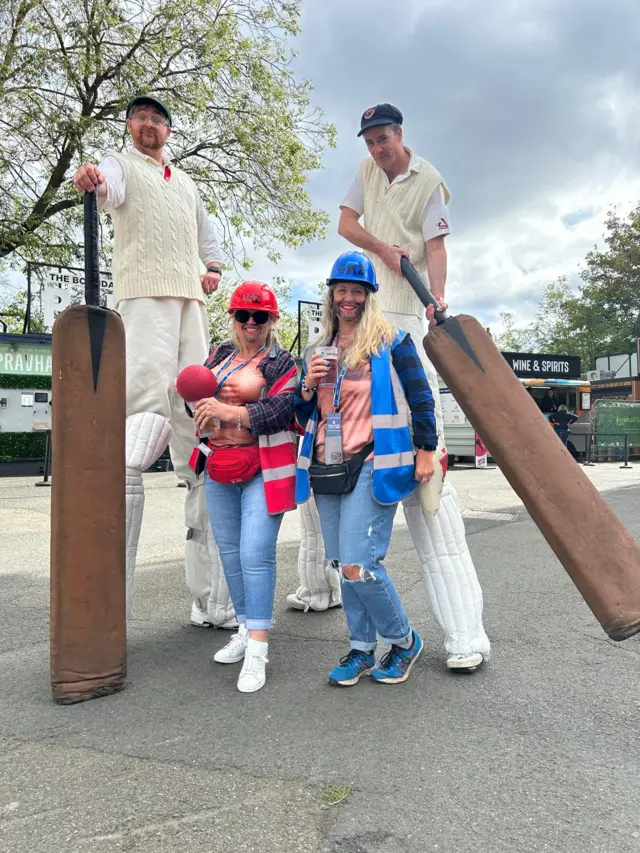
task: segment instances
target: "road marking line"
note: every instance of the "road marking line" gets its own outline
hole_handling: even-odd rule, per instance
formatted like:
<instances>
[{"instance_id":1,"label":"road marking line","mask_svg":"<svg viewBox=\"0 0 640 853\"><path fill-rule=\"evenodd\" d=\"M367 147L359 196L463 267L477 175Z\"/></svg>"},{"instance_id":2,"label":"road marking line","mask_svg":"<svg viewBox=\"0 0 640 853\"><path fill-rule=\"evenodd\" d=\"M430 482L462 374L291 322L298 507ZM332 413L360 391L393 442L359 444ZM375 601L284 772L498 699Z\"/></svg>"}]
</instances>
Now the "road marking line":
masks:
<instances>
[{"instance_id":1,"label":"road marking line","mask_svg":"<svg viewBox=\"0 0 640 853\"><path fill-rule=\"evenodd\" d=\"M515 520L518 518L518 514L494 512L487 512L471 510L464 510L462 513L463 518L486 520L490 520L510 522Z\"/></svg>"}]
</instances>

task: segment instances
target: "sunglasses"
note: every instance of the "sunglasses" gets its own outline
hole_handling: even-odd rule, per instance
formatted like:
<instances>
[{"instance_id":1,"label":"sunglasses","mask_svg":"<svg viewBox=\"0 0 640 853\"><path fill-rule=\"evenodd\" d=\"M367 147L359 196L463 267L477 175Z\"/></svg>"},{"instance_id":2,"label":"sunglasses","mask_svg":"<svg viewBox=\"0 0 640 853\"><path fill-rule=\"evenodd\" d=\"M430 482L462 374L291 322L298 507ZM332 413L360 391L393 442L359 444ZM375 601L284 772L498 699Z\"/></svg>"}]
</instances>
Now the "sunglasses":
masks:
<instances>
[{"instance_id":1,"label":"sunglasses","mask_svg":"<svg viewBox=\"0 0 640 853\"><path fill-rule=\"evenodd\" d=\"M254 322L258 325L264 325L269 319L269 312L261 310L254 311L250 311L243 309L239 309L235 311L234 316L237 321L242 324L247 323L250 317L253 317Z\"/></svg>"}]
</instances>

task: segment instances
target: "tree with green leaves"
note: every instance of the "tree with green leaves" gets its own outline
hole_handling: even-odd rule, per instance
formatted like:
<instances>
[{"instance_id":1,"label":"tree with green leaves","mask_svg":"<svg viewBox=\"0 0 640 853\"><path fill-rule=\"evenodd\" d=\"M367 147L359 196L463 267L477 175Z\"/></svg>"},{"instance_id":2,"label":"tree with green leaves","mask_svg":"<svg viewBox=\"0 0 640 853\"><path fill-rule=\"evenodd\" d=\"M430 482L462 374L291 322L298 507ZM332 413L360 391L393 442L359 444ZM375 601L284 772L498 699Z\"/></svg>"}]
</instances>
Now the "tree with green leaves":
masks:
<instances>
[{"instance_id":1,"label":"tree with green leaves","mask_svg":"<svg viewBox=\"0 0 640 853\"><path fill-rule=\"evenodd\" d=\"M640 204L624 218L611 210L606 220L605 249L596 247L587 254L585 266L581 273L583 283L577 293L572 290L565 276L547 285L540 298L535 319L529 326L517 328L515 315L508 313L501 314L504 330L496 339L497 345L504 350L520 351L527 348L550 353L580 355L583 371L595 368L595 359L600 356L634 352L636 348L636 340L640 335Z\"/></svg>"},{"instance_id":2,"label":"tree with green leaves","mask_svg":"<svg viewBox=\"0 0 640 853\"><path fill-rule=\"evenodd\" d=\"M634 352L636 348L636 338L640 337L640 203L625 217L618 216L615 210L610 212L606 221L605 249L601 250L596 246L586 257L586 265L581 274L584 284L581 289L581 305L576 307L573 328L589 334L596 355Z\"/></svg>"},{"instance_id":3,"label":"tree with green leaves","mask_svg":"<svg viewBox=\"0 0 640 853\"><path fill-rule=\"evenodd\" d=\"M335 131L311 103L310 83L297 80L292 70L290 40L298 32L302 0L5 0L0 7L0 262L16 264L16 257L66 265L80 258L81 197L72 187L72 176L80 164L126 146L124 108L133 95L152 92L167 102L175 118L169 154L196 181L208 212L216 220L227 256L249 267L245 240L277 260L279 244L292 248L325 235L327 214L314 208L304 188L308 173L320 167L323 148L335 144Z\"/></svg>"},{"instance_id":4,"label":"tree with green leaves","mask_svg":"<svg viewBox=\"0 0 640 853\"><path fill-rule=\"evenodd\" d=\"M501 351L510 352L519 352L527 350L530 343L530 327L518 327L516 316L511 312L501 312L500 315L503 331L492 336L495 344Z\"/></svg>"},{"instance_id":5,"label":"tree with green leaves","mask_svg":"<svg viewBox=\"0 0 640 853\"><path fill-rule=\"evenodd\" d=\"M590 350L590 340L586 330L577 325L581 310L581 300L572 292L566 276L562 276L547 286L540 297L535 320L529 327L529 334L537 351L548 353L579 355L584 366L592 362L592 354Z\"/></svg>"}]
</instances>

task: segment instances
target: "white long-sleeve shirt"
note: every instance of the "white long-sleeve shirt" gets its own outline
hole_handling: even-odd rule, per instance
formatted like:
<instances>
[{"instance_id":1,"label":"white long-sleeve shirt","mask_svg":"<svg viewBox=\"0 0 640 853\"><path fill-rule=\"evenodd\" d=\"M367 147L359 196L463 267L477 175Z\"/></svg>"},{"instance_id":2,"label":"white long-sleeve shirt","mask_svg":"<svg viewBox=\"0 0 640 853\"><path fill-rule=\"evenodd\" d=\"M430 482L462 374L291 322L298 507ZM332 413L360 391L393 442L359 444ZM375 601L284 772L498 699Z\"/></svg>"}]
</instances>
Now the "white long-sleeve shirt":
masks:
<instances>
[{"instance_id":1,"label":"white long-sleeve shirt","mask_svg":"<svg viewBox=\"0 0 640 853\"><path fill-rule=\"evenodd\" d=\"M213 263L222 264L222 253L213 227L206 213L202 199L199 198L199 202L196 213L197 223L199 256L205 266ZM107 196L101 207L106 209L116 208L124 202L126 189L125 179L121 165L114 156L106 156L98 165L98 169L104 174L107 186ZM164 173L165 168L171 168L170 161L165 159L161 164L133 147L129 152L147 160Z\"/></svg>"}]
</instances>

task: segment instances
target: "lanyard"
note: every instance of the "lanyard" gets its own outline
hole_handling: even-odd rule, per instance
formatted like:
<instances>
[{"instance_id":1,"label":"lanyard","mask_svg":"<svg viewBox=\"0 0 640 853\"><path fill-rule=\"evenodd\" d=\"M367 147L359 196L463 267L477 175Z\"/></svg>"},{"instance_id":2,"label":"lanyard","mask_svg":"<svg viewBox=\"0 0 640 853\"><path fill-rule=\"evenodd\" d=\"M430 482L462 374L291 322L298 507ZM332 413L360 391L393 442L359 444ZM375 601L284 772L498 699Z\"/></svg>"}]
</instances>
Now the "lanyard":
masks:
<instances>
[{"instance_id":1,"label":"lanyard","mask_svg":"<svg viewBox=\"0 0 640 853\"><path fill-rule=\"evenodd\" d=\"M217 396L223 386L232 374L246 366L250 361L266 349L266 343L256 354L245 361L229 370L222 378L218 378L234 358L238 355L238 351L234 351L223 364L216 376L218 380L217 388L214 396Z\"/></svg>"},{"instance_id":2,"label":"lanyard","mask_svg":"<svg viewBox=\"0 0 640 853\"><path fill-rule=\"evenodd\" d=\"M334 391L333 400L333 408L334 412L337 412L339 408L339 404L341 388L344 377L347 371L347 367L345 365L342 369L338 377Z\"/></svg>"},{"instance_id":3,"label":"lanyard","mask_svg":"<svg viewBox=\"0 0 640 853\"><path fill-rule=\"evenodd\" d=\"M339 402L342 382L347 371L347 367L343 367L339 375L334 389L333 402L333 411L337 412L339 408ZM331 338L330 345L333 346L337 336L335 333Z\"/></svg>"}]
</instances>

